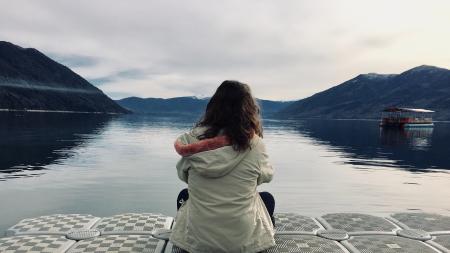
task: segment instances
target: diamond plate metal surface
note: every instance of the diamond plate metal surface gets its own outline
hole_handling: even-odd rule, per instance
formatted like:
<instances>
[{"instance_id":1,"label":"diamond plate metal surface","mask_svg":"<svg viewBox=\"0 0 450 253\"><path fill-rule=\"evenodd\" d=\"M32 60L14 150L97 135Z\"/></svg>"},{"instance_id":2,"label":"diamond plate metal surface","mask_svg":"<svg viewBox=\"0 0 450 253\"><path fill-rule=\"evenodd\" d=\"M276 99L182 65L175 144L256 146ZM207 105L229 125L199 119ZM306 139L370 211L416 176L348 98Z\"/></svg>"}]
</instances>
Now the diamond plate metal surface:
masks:
<instances>
[{"instance_id":1,"label":"diamond plate metal surface","mask_svg":"<svg viewBox=\"0 0 450 253\"><path fill-rule=\"evenodd\" d=\"M364 214L340 213L328 214L316 219L293 213L276 213L275 217L276 223L276 246L263 252L269 253L282 252L330 252L348 252L342 245L352 252L363 253L375 252L380 253L402 252L417 253L438 252L434 249L444 252L450 252L450 217L435 214L417 213L401 213L392 215L392 220L407 229L398 230L397 226L383 218ZM160 240L152 237L152 233L161 234L167 233L172 224L173 218L161 214L143 213L126 213L101 219L90 215L70 214L60 214L22 220L7 231L7 235L16 235L11 237L0 238L0 252L12 253L63 252L70 252L74 253L87 252L103 253L110 252L114 253L133 252L163 252L182 253L186 252L170 244L166 246L166 240ZM68 239L67 235L74 235L78 242ZM354 235L349 239L341 241L346 234ZM328 230L324 230L317 221L318 219ZM397 232L398 236L390 235L393 231ZM314 236L316 232L319 236Z\"/></svg>"},{"instance_id":2,"label":"diamond plate metal surface","mask_svg":"<svg viewBox=\"0 0 450 253\"><path fill-rule=\"evenodd\" d=\"M275 221L275 226L276 232L297 232L301 231L308 232L314 232L321 228L312 218L293 213L274 213Z\"/></svg>"},{"instance_id":3,"label":"diamond plate metal surface","mask_svg":"<svg viewBox=\"0 0 450 253\"><path fill-rule=\"evenodd\" d=\"M73 214L55 214L57 215L43 216L35 218L25 219L21 221L17 224L7 230L6 234L9 235L42 234L59 234L63 235L71 231L81 229L88 229L92 227L100 218L91 215Z\"/></svg>"},{"instance_id":4,"label":"diamond plate metal surface","mask_svg":"<svg viewBox=\"0 0 450 253\"><path fill-rule=\"evenodd\" d=\"M408 226L409 228L414 229L419 229L424 230L428 232L441 231L450 231L450 217L436 214L422 213L397 213L392 215L393 218Z\"/></svg>"},{"instance_id":5,"label":"diamond plate metal surface","mask_svg":"<svg viewBox=\"0 0 450 253\"><path fill-rule=\"evenodd\" d=\"M334 229L339 229L343 230L347 232L365 232L369 231L374 232L391 232L397 228L397 227L385 219L380 217L365 214L351 213L334 213L322 216L322 219L326 221Z\"/></svg>"},{"instance_id":6,"label":"diamond plate metal surface","mask_svg":"<svg viewBox=\"0 0 450 253\"><path fill-rule=\"evenodd\" d=\"M63 236L57 235L21 235L19 236L0 238L0 252L5 253L60 253L64 252L71 246L75 243L75 241L69 240Z\"/></svg>"},{"instance_id":7,"label":"diamond plate metal surface","mask_svg":"<svg viewBox=\"0 0 450 253\"><path fill-rule=\"evenodd\" d=\"M402 229L397 231L397 235L400 236L416 240L424 241L432 239L431 235L425 231L421 230L413 229Z\"/></svg>"},{"instance_id":8,"label":"diamond plate metal surface","mask_svg":"<svg viewBox=\"0 0 450 253\"><path fill-rule=\"evenodd\" d=\"M319 230L317 233L318 236L328 239L339 241L345 240L349 238L349 235L345 232L347 231L336 229L331 229L327 230Z\"/></svg>"},{"instance_id":9,"label":"diamond plate metal surface","mask_svg":"<svg viewBox=\"0 0 450 253\"><path fill-rule=\"evenodd\" d=\"M372 235L370 236L354 236L350 238L347 242L362 253L435 253L437 252L423 242L401 237L396 236L384 235Z\"/></svg>"},{"instance_id":10,"label":"diamond plate metal surface","mask_svg":"<svg viewBox=\"0 0 450 253\"><path fill-rule=\"evenodd\" d=\"M275 239L277 246L261 252L264 253L279 253L289 252L296 253L294 252L309 253L347 253L337 242L330 240L311 235L276 235ZM166 247L166 253L187 253L187 252L169 243L168 247Z\"/></svg>"},{"instance_id":11,"label":"diamond plate metal surface","mask_svg":"<svg viewBox=\"0 0 450 253\"><path fill-rule=\"evenodd\" d=\"M91 239L79 241L67 252L70 253L84 253L88 252L97 253L120 253L131 252L129 253L147 252L151 253L153 252L157 253L161 252L164 246L164 241L159 240L155 239L148 235L105 235L107 236L102 236Z\"/></svg>"},{"instance_id":12,"label":"diamond plate metal surface","mask_svg":"<svg viewBox=\"0 0 450 253\"><path fill-rule=\"evenodd\" d=\"M89 239L95 237L100 236L100 231L95 229L84 229L80 230L77 230L70 232L66 235L66 238L73 240L77 240L75 241Z\"/></svg>"},{"instance_id":13,"label":"diamond plate metal surface","mask_svg":"<svg viewBox=\"0 0 450 253\"><path fill-rule=\"evenodd\" d=\"M329 240L315 236L307 235L279 235L275 237L276 246L262 252L267 253L282 253L289 252L293 253L297 252L306 253L343 253L347 252L341 248L337 242Z\"/></svg>"},{"instance_id":14,"label":"diamond plate metal surface","mask_svg":"<svg viewBox=\"0 0 450 253\"><path fill-rule=\"evenodd\" d=\"M178 246L173 246L171 252L174 253L188 253L188 252L182 249L177 247Z\"/></svg>"},{"instance_id":15,"label":"diamond plate metal surface","mask_svg":"<svg viewBox=\"0 0 450 253\"><path fill-rule=\"evenodd\" d=\"M169 229L174 218L160 214L144 213L127 213L125 214L115 215L115 216L103 218L94 228L101 231L102 235L107 234L150 234L156 229L160 229L162 228Z\"/></svg>"},{"instance_id":16,"label":"diamond plate metal surface","mask_svg":"<svg viewBox=\"0 0 450 253\"><path fill-rule=\"evenodd\" d=\"M434 242L438 244L447 250L447 252L450 252L450 235L438 235L433 239L433 243Z\"/></svg>"}]
</instances>

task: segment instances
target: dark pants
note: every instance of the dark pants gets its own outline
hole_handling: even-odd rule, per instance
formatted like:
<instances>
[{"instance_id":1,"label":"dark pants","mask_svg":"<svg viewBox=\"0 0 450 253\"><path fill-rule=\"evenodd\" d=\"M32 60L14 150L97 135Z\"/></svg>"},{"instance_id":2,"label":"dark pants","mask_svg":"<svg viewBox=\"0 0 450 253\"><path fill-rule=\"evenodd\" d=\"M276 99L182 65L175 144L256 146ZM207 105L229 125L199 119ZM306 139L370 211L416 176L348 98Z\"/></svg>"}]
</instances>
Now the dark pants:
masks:
<instances>
[{"instance_id":1,"label":"dark pants","mask_svg":"<svg viewBox=\"0 0 450 253\"><path fill-rule=\"evenodd\" d=\"M274 214L275 205L275 201L273 195L268 192L259 192L260 196L263 201L270 216L273 224L275 227L275 222L273 214ZM188 200L189 196L188 190L189 189L185 188L179 194L177 198L177 210L179 209L184 202Z\"/></svg>"}]
</instances>

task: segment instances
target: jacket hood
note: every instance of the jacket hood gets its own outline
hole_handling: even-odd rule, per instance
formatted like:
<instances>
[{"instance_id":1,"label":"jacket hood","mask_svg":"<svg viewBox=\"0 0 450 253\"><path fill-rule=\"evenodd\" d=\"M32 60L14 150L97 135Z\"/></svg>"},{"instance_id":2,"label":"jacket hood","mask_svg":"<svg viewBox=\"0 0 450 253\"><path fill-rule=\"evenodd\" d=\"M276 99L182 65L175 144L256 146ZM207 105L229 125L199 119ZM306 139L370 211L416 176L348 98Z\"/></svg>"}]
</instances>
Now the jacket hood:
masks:
<instances>
[{"instance_id":1,"label":"jacket hood","mask_svg":"<svg viewBox=\"0 0 450 253\"><path fill-rule=\"evenodd\" d=\"M233 170L246 156L249 153L250 149L243 151L237 151L230 145L230 141L224 135L209 139L199 140L198 136L202 134L206 128L202 127L198 128L195 128L189 133L183 135L178 138L175 143L175 148L178 153L184 157L181 159L190 164L190 169L195 171L203 176L212 178L221 177L227 174ZM258 137L256 135L251 141L251 146L253 146Z\"/></svg>"}]
</instances>

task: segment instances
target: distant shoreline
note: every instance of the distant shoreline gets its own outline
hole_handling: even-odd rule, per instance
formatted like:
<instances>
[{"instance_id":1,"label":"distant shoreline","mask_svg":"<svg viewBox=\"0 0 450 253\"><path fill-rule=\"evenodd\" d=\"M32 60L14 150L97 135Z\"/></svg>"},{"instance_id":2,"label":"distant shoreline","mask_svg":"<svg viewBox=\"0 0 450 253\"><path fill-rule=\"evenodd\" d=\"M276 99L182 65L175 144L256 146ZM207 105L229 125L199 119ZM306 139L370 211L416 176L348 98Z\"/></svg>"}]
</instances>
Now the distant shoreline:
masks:
<instances>
[{"instance_id":1,"label":"distant shoreline","mask_svg":"<svg viewBox=\"0 0 450 253\"><path fill-rule=\"evenodd\" d=\"M98 114L119 115L125 115L125 113L98 112L73 111L51 110L30 110L8 109L0 108L0 112L20 112L43 113L57 113L80 114ZM276 120L287 121L310 120L319 120L342 121L379 121L379 119L367 119L361 118L349 119L345 119L335 118L337 119L329 118L285 118L287 119L270 117L264 118L263 116L263 120ZM158 117L159 116L170 116L174 117L181 116L179 117L188 116L194 116L190 114L165 113L132 113L133 115L154 116ZM435 120L432 122L439 123L439 122L446 123L450 123L450 120Z\"/></svg>"},{"instance_id":2,"label":"distant shoreline","mask_svg":"<svg viewBox=\"0 0 450 253\"><path fill-rule=\"evenodd\" d=\"M78 111L73 111L55 110L40 110L34 109L28 110L12 109L8 109L0 108L0 112L27 112L46 113L63 113L82 114L103 114L120 115L125 113L102 112L96 112Z\"/></svg>"}]
</instances>

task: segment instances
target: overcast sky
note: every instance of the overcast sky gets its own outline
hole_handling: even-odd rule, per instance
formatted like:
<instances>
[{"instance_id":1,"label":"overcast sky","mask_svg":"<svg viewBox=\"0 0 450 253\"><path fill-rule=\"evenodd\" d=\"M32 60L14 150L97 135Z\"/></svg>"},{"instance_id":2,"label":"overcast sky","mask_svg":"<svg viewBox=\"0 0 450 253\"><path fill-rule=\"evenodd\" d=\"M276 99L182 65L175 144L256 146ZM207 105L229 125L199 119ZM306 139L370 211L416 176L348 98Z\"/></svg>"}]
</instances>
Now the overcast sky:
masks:
<instances>
[{"instance_id":1,"label":"overcast sky","mask_svg":"<svg viewBox=\"0 0 450 253\"><path fill-rule=\"evenodd\" d=\"M336 85L361 73L399 73L410 68L424 64L450 68L450 0L308 0L275 0L271 1L259 0L195 0L127 1L93 0L63 1L59 0L0 0L0 40L5 40L24 47L34 47L81 75L115 99L129 96L152 97L196 96L210 96L222 80L229 79L239 80L251 84L255 97L280 100L300 99Z\"/></svg>"}]
</instances>

